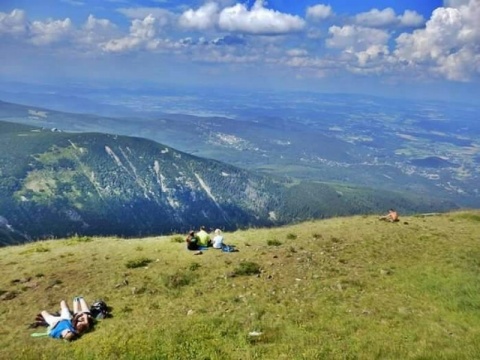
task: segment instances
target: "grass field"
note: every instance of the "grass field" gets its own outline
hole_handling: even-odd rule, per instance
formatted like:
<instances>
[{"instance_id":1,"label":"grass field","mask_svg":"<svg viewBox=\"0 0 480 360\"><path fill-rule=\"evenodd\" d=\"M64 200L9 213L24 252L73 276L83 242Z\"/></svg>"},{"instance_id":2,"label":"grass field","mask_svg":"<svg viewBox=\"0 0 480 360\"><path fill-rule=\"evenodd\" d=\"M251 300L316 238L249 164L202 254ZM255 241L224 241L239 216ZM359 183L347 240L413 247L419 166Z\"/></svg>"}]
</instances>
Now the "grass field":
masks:
<instances>
[{"instance_id":1,"label":"grass field","mask_svg":"<svg viewBox=\"0 0 480 360\"><path fill-rule=\"evenodd\" d=\"M0 248L0 359L347 359L474 359L480 356L480 212L465 211L439 215L402 217L399 223L385 223L372 216L337 218L272 229L253 229L226 234L226 243L237 245L239 252L226 254L212 248L197 256L185 249L183 235L140 239L94 238L79 237ZM89 302L102 298L113 308L112 317L98 322L93 330L72 343L45 337L35 338L29 335L40 330L27 328L41 309L57 311L60 299L70 300L80 294Z\"/></svg>"}]
</instances>

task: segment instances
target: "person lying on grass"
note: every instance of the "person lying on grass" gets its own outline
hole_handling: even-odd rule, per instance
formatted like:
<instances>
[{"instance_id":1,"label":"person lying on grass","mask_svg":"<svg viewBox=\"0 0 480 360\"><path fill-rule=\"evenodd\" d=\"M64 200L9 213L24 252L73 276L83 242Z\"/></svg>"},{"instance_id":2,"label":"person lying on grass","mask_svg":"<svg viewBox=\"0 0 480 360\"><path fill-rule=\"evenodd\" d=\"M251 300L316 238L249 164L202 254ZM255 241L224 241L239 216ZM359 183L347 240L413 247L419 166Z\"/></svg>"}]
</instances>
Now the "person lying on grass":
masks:
<instances>
[{"instance_id":1,"label":"person lying on grass","mask_svg":"<svg viewBox=\"0 0 480 360\"><path fill-rule=\"evenodd\" d=\"M93 325L93 318L90 311L89 307L83 297L75 297L73 301L73 318L72 322L75 328L79 333L83 333L91 329Z\"/></svg>"},{"instance_id":2,"label":"person lying on grass","mask_svg":"<svg viewBox=\"0 0 480 360\"><path fill-rule=\"evenodd\" d=\"M90 329L93 323L93 319L90 314L90 311L85 301L82 297L76 297L73 302L74 312L73 316L68 306L63 299L60 303L61 312L59 316L50 314L48 311L44 310L40 313L49 327L48 335L53 338L64 339L68 341L72 341Z\"/></svg>"},{"instance_id":3,"label":"person lying on grass","mask_svg":"<svg viewBox=\"0 0 480 360\"><path fill-rule=\"evenodd\" d=\"M60 303L61 310L59 317L51 314L45 310L42 311L41 314L49 326L48 335L53 338L62 339L69 341L73 340L79 336L79 332L75 328L72 322L72 315L68 306L63 299Z\"/></svg>"}]
</instances>

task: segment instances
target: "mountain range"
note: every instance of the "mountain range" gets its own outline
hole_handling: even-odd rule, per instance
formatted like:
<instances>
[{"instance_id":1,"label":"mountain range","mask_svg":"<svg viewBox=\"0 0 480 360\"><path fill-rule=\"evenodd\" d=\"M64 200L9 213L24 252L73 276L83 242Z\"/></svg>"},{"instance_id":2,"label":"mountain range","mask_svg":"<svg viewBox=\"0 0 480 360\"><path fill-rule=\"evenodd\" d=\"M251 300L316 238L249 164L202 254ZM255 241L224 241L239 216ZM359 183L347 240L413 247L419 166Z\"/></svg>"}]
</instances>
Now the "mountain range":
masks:
<instances>
[{"instance_id":1,"label":"mountain range","mask_svg":"<svg viewBox=\"0 0 480 360\"><path fill-rule=\"evenodd\" d=\"M38 127L0 120L0 246L38 239L64 237L74 235L113 235L125 237L185 232L203 225L212 228L234 229L246 227L279 225L311 219L362 213L382 212L389 207L395 207L404 212L419 212L440 211L457 207L453 202L421 196L355 186L300 180L251 171L214 160L195 156L145 138L90 132L67 132L54 128ZM42 119L45 115L39 110L30 110L30 116Z\"/></svg>"},{"instance_id":2,"label":"mountain range","mask_svg":"<svg viewBox=\"0 0 480 360\"><path fill-rule=\"evenodd\" d=\"M346 184L381 190L391 190L452 201L462 207L480 207L480 128L477 122L480 107L462 103L383 98L377 96L346 94L323 94L308 92L274 92L256 93L189 89L185 90L135 88L97 90L67 87L53 91L27 90L13 94L0 93L4 97L24 104L0 102L0 120L76 132L98 132L141 137L165 144L181 151L270 175L333 184Z\"/></svg>"}]
</instances>

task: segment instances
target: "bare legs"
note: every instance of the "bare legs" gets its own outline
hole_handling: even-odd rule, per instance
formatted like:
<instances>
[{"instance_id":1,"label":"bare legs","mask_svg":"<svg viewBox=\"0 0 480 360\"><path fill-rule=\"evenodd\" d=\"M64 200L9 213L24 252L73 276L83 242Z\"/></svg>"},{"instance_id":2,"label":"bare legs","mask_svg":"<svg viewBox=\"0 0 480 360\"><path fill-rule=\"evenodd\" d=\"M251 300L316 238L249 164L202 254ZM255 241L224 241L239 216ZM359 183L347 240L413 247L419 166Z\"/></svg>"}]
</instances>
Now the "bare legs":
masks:
<instances>
[{"instance_id":1,"label":"bare legs","mask_svg":"<svg viewBox=\"0 0 480 360\"><path fill-rule=\"evenodd\" d=\"M60 315L61 316L55 316L44 310L41 313L47 323L51 326L55 325L58 321L65 319L67 320L71 320L72 316L69 308L64 300L63 299L60 303L61 310Z\"/></svg>"},{"instance_id":2,"label":"bare legs","mask_svg":"<svg viewBox=\"0 0 480 360\"><path fill-rule=\"evenodd\" d=\"M75 297L73 301L73 310L75 315L79 313L90 313L90 310L86 302L83 297Z\"/></svg>"}]
</instances>

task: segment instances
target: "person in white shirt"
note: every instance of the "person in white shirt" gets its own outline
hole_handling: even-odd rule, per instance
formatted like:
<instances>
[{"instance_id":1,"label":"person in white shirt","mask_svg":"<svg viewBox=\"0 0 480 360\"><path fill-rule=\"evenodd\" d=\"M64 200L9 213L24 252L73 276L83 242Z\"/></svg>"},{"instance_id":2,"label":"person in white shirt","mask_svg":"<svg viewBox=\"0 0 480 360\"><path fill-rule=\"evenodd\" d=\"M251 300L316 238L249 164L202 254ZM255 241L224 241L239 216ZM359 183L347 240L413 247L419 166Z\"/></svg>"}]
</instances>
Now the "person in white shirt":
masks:
<instances>
[{"instance_id":1,"label":"person in white shirt","mask_svg":"<svg viewBox=\"0 0 480 360\"><path fill-rule=\"evenodd\" d=\"M216 229L214 233L215 233L215 235L213 239L213 248L218 249L222 249L223 245L224 238L223 237L222 232L220 229Z\"/></svg>"}]
</instances>

